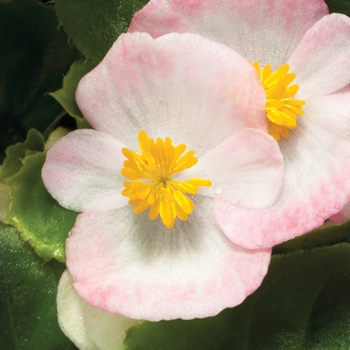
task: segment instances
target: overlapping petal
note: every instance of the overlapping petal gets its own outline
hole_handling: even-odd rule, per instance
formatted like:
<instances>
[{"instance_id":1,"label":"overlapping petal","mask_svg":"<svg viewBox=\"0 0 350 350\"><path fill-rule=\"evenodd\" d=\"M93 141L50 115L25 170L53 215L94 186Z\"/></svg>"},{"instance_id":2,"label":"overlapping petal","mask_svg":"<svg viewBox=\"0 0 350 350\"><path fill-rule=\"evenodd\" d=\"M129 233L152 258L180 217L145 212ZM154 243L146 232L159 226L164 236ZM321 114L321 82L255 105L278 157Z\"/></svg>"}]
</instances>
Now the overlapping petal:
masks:
<instances>
[{"instance_id":1,"label":"overlapping petal","mask_svg":"<svg viewBox=\"0 0 350 350\"><path fill-rule=\"evenodd\" d=\"M296 72L296 78L295 83L299 85L299 91L297 97L306 100L310 98L329 94L341 89L350 83L350 18L344 15L338 14L333 14L324 17L308 30L288 60L292 72Z\"/></svg>"},{"instance_id":2,"label":"overlapping petal","mask_svg":"<svg viewBox=\"0 0 350 350\"><path fill-rule=\"evenodd\" d=\"M323 0L268 0L264 1L250 0L238 0L234 1L222 0L151 0L143 9L136 13L128 31L136 31L147 32L156 37L173 32L183 33L187 32L196 33L231 47L250 61L258 61L264 65L268 63L275 69L285 62L291 54L304 34L311 26L328 13L328 9Z\"/></svg>"},{"instance_id":3,"label":"overlapping petal","mask_svg":"<svg viewBox=\"0 0 350 350\"><path fill-rule=\"evenodd\" d=\"M102 213L83 213L79 216L70 236L67 241L67 265L75 281L74 286L78 293L88 302L94 306L129 317L137 319L144 318L155 321L162 319L206 317L216 314L226 307L234 306L240 303L259 286L267 271L271 253L269 249L252 251L235 246L222 233L215 222L212 199L200 196L195 197L196 207L189 220L184 222L178 221L172 230L168 231L160 221L150 221L145 213L133 216L131 207L122 208L115 211Z\"/></svg>"},{"instance_id":4,"label":"overlapping petal","mask_svg":"<svg viewBox=\"0 0 350 350\"><path fill-rule=\"evenodd\" d=\"M341 211L331 216L329 219L330 220L335 223L338 224L339 224L350 219L350 202L348 203L347 203Z\"/></svg>"},{"instance_id":5,"label":"overlapping petal","mask_svg":"<svg viewBox=\"0 0 350 350\"><path fill-rule=\"evenodd\" d=\"M322 225L327 218L340 211L350 199L350 184L348 176L350 172L350 103L350 88L348 87L333 94L310 99L305 107L305 116L300 118L299 126L292 132L289 138L283 140L279 143L284 159L284 177L280 195L272 207L265 209L252 211L232 206L221 200L216 200L216 215L225 232L235 243L251 248L271 246L300 235ZM239 226L246 227L246 234L250 239L236 233Z\"/></svg>"},{"instance_id":6,"label":"overlapping petal","mask_svg":"<svg viewBox=\"0 0 350 350\"><path fill-rule=\"evenodd\" d=\"M125 337L125 333L127 329L140 321L127 318L117 314L112 314L104 310L98 309L90 305L80 298L73 287L73 280L67 269L62 275L58 288L57 299L57 307L59 324L62 330L79 349L84 350L116 350L122 348L122 343Z\"/></svg>"},{"instance_id":7,"label":"overlapping petal","mask_svg":"<svg viewBox=\"0 0 350 350\"><path fill-rule=\"evenodd\" d=\"M263 1L243 0L230 1L226 0L183 1L173 0L152 0L136 14L129 31L139 30L148 32L155 37L171 32L190 32L199 34L224 44L237 51L249 61L258 61L260 65L271 64L274 70L284 63L290 63L291 72L296 73L296 82L299 86L299 91L295 98L305 101L304 115L299 117L297 127L291 131L288 139L279 141L285 164L285 173L280 195L272 207L256 211L238 207L218 198L216 200L216 216L223 229L234 242L250 248L271 246L304 233L322 224L324 220L341 209L349 199L350 189L347 183L349 149L349 98L347 90L339 91L350 82L350 18L337 14L329 15L326 4L321 0L309 1L267 0ZM238 233L244 226L248 234L242 235Z\"/></svg>"},{"instance_id":8,"label":"overlapping petal","mask_svg":"<svg viewBox=\"0 0 350 350\"><path fill-rule=\"evenodd\" d=\"M245 126L266 129L266 121L263 114L264 98L264 91L260 84L254 68L242 57L227 47L194 34L170 34L155 40L145 33L135 33L120 36L99 66L85 76L79 84L76 95L79 106L85 117L94 128L114 136L130 148L137 149L137 134L143 128L151 138L171 137L175 144L185 143L189 149L195 150L197 157L205 153L221 142L234 132Z\"/></svg>"},{"instance_id":9,"label":"overlapping petal","mask_svg":"<svg viewBox=\"0 0 350 350\"><path fill-rule=\"evenodd\" d=\"M101 211L110 210L127 205L127 200L121 193L125 179L120 173L123 163L125 157L121 154L122 143L116 139L107 134L93 130L77 130L60 139L47 153L47 158L42 171L42 176L45 186L51 194L60 204L66 208L77 211Z\"/></svg>"},{"instance_id":10,"label":"overlapping petal","mask_svg":"<svg viewBox=\"0 0 350 350\"><path fill-rule=\"evenodd\" d=\"M279 193L283 176L283 158L280 152L278 145L271 136L260 130L246 128L230 137L199 159L198 164L194 167L180 174L181 177L188 178L195 177L198 172L202 176L211 180L212 186L208 188L204 187L200 188L199 193L210 197L219 197L235 205L250 208L265 208L273 204Z\"/></svg>"}]
</instances>

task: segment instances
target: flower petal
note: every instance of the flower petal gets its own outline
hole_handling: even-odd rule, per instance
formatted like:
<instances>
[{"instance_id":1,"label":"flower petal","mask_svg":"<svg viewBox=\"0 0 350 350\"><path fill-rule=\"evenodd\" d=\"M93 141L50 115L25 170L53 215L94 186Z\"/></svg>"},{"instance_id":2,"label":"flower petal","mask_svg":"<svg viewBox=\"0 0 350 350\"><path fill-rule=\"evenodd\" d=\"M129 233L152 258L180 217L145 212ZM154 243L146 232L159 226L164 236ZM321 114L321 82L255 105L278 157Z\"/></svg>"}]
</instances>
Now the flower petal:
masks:
<instances>
[{"instance_id":1,"label":"flower petal","mask_svg":"<svg viewBox=\"0 0 350 350\"><path fill-rule=\"evenodd\" d=\"M215 223L212 199L200 196L195 196L196 207L187 222L177 221L173 229L167 230L158 218L154 221L149 220L147 213L133 214L131 206L107 213L83 213L79 215L71 235L67 241L67 265L75 281L74 286L79 294L92 305L136 319L147 319L153 321L165 319L205 317L214 315L227 307L231 307L240 303L259 286L267 271L271 250L246 250L232 244L222 233Z\"/></svg>"},{"instance_id":2,"label":"flower petal","mask_svg":"<svg viewBox=\"0 0 350 350\"><path fill-rule=\"evenodd\" d=\"M141 321L125 317L115 313L111 313L102 309L96 308L85 302L84 319L86 328L89 336L99 350L118 350L123 348L122 344L125 338L128 329Z\"/></svg>"},{"instance_id":3,"label":"flower petal","mask_svg":"<svg viewBox=\"0 0 350 350\"><path fill-rule=\"evenodd\" d=\"M267 0L263 1L251 0L238 0L234 1L222 0L152 0L145 7L135 14L129 29L130 32L136 31L147 32L156 38L167 33L176 32L183 33L187 32L196 33L229 46L251 61L258 61L264 65L268 63L275 69L286 61L306 31L321 18L329 13L327 6L322 0Z\"/></svg>"},{"instance_id":4,"label":"flower petal","mask_svg":"<svg viewBox=\"0 0 350 350\"><path fill-rule=\"evenodd\" d=\"M334 92L349 84L350 80L350 18L344 15L338 14L331 14L323 18L307 31L288 61L292 71L296 73L296 82L300 88L297 97L303 99L329 94Z\"/></svg>"},{"instance_id":5,"label":"flower petal","mask_svg":"<svg viewBox=\"0 0 350 350\"><path fill-rule=\"evenodd\" d=\"M137 149L137 133L144 129L151 138L171 137L175 144L185 143L189 149L195 150L197 156L214 147L236 130L244 126L258 127L267 130L266 119L264 114L265 94L254 67L242 57L225 46L193 34L171 34L155 40L145 33L124 34L118 39L99 66L82 78L76 93L77 101L82 112L95 129L111 134L132 149Z\"/></svg>"},{"instance_id":6,"label":"flower petal","mask_svg":"<svg viewBox=\"0 0 350 350\"><path fill-rule=\"evenodd\" d=\"M305 115L299 118L299 126L291 132L290 137L279 142L284 159L284 177L280 195L272 207L261 210L252 210L235 207L219 199L215 199L215 210L217 219L224 232L234 243L250 248L270 247L307 232L322 225L324 221L332 215L340 211L350 199L350 184L349 180L350 166L350 103L350 87L331 95L311 99L305 107ZM237 228L245 229L246 235L239 235Z\"/></svg>"},{"instance_id":7,"label":"flower petal","mask_svg":"<svg viewBox=\"0 0 350 350\"><path fill-rule=\"evenodd\" d=\"M102 211L114 209L122 206L127 205L127 199L121 195L124 178L120 172L125 158L121 152L122 144L111 136L107 134L93 130L78 130L71 133L57 141L47 153L47 157L42 170L42 177L45 185L49 192L60 204L66 208L77 211Z\"/></svg>"},{"instance_id":8,"label":"flower petal","mask_svg":"<svg viewBox=\"0 0 350 350\"><path fill-rule=\"evenodd\" d=\"M338 224L339 224L350 219L350 202L348 203L347 203L341 211L331 216L329 219L330 220L335 223Z\"/></svg>"},{"instance_id":9,"label":"flower petal","mask_svg":"<svg viewBox=\"0 0 350 350\"><path fill-rule=\"evenodd\" d=\"M277 143L271 136L260 130L246 128L227 139L199 159L198 164L187 171L180 174L183 178L198 177L208 179L212 182L212 186L208 188L204 187L200 187L200 194L206 195L212 197L219 197L235 205L250 208L263 208L273 204L279 193L283 175L283 158Z\"/></svg>"},{"instance_id":10,"label":"flower petal","mask_svg":"<svg viewBox=\"0 0 350 350\"><path fill-rule=\"evenodd\" d=\"M130 327L139 322L138 320L129 319L117 314L113 314L101 309L93 307L84 301L76 292L73 287L73 280L67 269L62 275L58 288L57 299L58 318L59 324L62 330L66 335L79 349L90 350L115 349L113 350L122 349L122 343L125 337L125 331Z\"/></svg>"},{"instance_id":11,"label":"flower petal","mask_svg":"<svg viewBox=\"0 0 350 350\"><path fill-rule=\"evenodd\" d=\"M86 329L83 321L84 309L87 304L75 291L73 287L73 280L67 269L62 274L58 287L57 296L57 302L58 322L62 331L79 349L90 350L99 350L91 340Z\"/></svg>"}]
</instances>

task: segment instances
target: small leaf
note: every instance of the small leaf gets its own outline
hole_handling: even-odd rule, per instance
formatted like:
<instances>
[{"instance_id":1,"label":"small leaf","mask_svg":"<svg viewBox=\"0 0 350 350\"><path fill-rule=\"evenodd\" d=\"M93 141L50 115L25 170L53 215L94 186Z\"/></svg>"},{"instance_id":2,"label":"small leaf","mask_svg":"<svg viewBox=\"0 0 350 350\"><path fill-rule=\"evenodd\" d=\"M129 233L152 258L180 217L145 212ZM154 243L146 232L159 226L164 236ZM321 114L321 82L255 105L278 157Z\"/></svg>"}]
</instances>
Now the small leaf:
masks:
<instances>
[{"instance_id":1,"label":"small leaf","mask_svg":"<svg viewBox=\"0 0 350 350\"><path fill-rule=\"evenodd\" d=\"M64 77L62 90L61 89L49 94L55 98L70 115L75 118L82 120L83 116L75 100L75 93L78 84L82 77L91 70L94 66L91 61L85 61L82 59L74 62L66 76Z\"/></svg>"},{"instance_id":2,"label":"small leaf","mask_svg":"<svg viewBox=\"0 0 350 350\"><path fill-rule=\"evenodd\" d=\"M5 222L7 218L7 214L10 203L9 193L10 189L9 186L0 182L0 221L1 221Z\"/></svg>"},{"instance_id":3,"label":"small leaf","mask_svg":"<svg viewBox=\"0 0 350 350\"><path fill-rule=\"evenodd\" d=\"M145 321L134 326L128 329L126 337L123 343L122 350L145 350L143 349L161 350L165 349L170 350L210 350L229 349L230 337L232 330L231 326L227 317L227 312L221 312L218 316L204 319L198 319L187 321L182 320L166 321L162 321L154 323ZM244 349L237 346L237 349Z\"/></svg>"},{"instance_id":4,"label":"small leaf","mask_svg":"<svg viewBox=\"0 0 350 350\"><path fill-rule=\"evenodd\" d=\"M44 264L42 260L37 256L29 245L21 240L17 231L12 227L0 223L0 330L0 348L6 350L18 349L23 350L33 350L37 349L46 350L72 350L76 348L61 331L57 322L56 299L57 288L59 279L64 269L64 265L54 261Z\"/></svg>"},{"instance_id":5,"label":"small leaf","mask_svg":"<svg viewBox=\"0 0 350 350\"><path fill-rule=\"evenodd\" d=\"M328 222L321 227L301 236L288 241L274 247L273 254L286 254L294 251L301 250L310 249L318 247L328 246L344 242L350 242L350 220L341 224L337 225Z\"/></svg>"},{"instance_id":6,"label":"small leaf","mask_svg":"<svg viewBox=\"0 0 350 350\"><path fill-rule=\"evenodd\" d=\"M11 188L10 196L11 198L11 203L8 215L8 222L13 225L20 231L22 239L29 242L39 256L47 260L54 258L62 262L66 261L64 249L67 236L74 223L78 213L68 210L60 206L51 196L47 191L41 179L41 169L44 163L46 157L45 153L38 153L26 156L23 160L23 166L17 174L10 179L9 184Z\"/></svg>"},{"instance_id":7,"label":"small leaf","mask_svg":"<svg viewBox=\"0 0 350 350\"><path fill-rule=\"evenodd\" d=\"M26 141L17 143L17 144L8 147L6 151L6 157L2 166L0 174L0 178L6 181L18 172L22 166L22 159L27 155L31 153L35 153L37 151L43 151L44 147L44 139L42 135L35 129L31 129L28 133Z\"/></svg>"},{"instance_id":8,"label":"small leaf","mask_svg":"<svg viewBox=\"0 0 350 350\"><path fill-rule=\"evenodd\" d=\"M58 19L73 42L85 57L90 59L96 64L100 62L115 41L121 33L126 32L134 13L146 4L149 0L55 0L55 5Z\"/></svg>"},{"instance_id":9,"label":"small leaf","mask_svg":"<svg viewBox=\"0 0 350 350\"><path fill-rule=\"evenodd\" d=\"M342 243L337 245L273 256L268 273L260 288L240 305L234 308L225 310L216 317L186 321L180 320L155 322L157 323L145 322L128 330L123 350L160 349L178 350L189 349L193 350L218 349L263 350L272 349L320 349L344 350L350 348L350 244Z\"/></svg>"}]
</instances>

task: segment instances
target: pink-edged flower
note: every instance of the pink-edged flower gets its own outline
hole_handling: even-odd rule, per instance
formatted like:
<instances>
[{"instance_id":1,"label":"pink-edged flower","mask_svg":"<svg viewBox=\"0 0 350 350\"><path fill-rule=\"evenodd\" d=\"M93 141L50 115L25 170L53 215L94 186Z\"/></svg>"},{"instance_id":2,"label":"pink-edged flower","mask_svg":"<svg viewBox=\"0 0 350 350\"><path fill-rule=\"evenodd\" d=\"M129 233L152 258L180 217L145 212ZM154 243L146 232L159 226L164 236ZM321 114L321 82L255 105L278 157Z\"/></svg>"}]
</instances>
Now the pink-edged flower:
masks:
<instances>
[{"instance_id":1,"label":"pink-edged flower","mask_svg":"<svg viewBox=\"0 0 350 350\"><path fill-rule=\"evenodd\" d=\"M42 174L44 182L49 191L64 207L80 212L66 244L67 266L74 280L74 288L83 299L94 306L132 318L150 320L204 317L216 314L225 308L237 305L258 287L266 273L272 249L250 250L232 243L217 225L214 214L214 198L220 198L235 205L250 208L263 208L273 203L279 191L283 172L283 161L277 145L271 136L257 128L263 112L264 92L254 67L242 57L227 47L194 34L170 34L154 40L146 32L121 35L101 63L80 81L76 94L77 104L94 130L77 130L60 139L48 152ZM244 225L239 225L239 235L248 235Z\"/></svg>"},{"instance_id":2,"label":"pink-edged flower","mask_svg":"<svg viewBox=\"0 0 350 350\"><path fill-rule=\"evenodd\" d=\"M265 128L277 140L284 159L284 178L280 194L272 207L255 211L244 208L238 208L220 199L215 200L216 217L226 235L235 243L249 248L270 247L322 225L325 219L339 211L350 200L350 182L348 178L350 171L350 86L350 18L339 14L329 14L326 4L321 0L151 0L133 19L129 31L145 31L155 38L170 32L189 32L199 34L228 46L244 57L256 67L266 92L265 116ZM238 227L244 227L246 234L242 234Z\"/></svg>"}]
</instances>

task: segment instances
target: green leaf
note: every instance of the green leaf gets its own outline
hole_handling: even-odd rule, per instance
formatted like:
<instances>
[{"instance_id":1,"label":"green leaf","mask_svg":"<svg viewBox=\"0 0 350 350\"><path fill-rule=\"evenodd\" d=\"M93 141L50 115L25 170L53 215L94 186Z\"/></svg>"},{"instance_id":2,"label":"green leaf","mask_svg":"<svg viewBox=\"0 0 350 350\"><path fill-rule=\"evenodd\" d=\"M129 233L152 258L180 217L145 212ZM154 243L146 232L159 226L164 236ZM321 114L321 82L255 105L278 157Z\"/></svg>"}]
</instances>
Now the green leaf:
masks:
<instances>
[{"instance_id":1,"label":"green leaf","mask_svg":"<svg viewBox=\"0 0 350 350\"><path fill-rule=\"evenodd\" d=\"M62 78L78 55L76 48L68 43L68 39L64 30L57 30L58 24L55 11L53 6L47 6L36 0L13 0L0 2L0 43L1 47L0 56L0 89L1 93L0 104L0 150L5 149L8 145L24 140L29 128L35 128L43 134L49 126L58 122L64 111L60 105L50 96L45 94L50 91L54 91L61 87Z\"/></svg>"},{"instance_id":2,"label":"green leaf","mask_svg":"<svg viewBox=\"0 0 350 350\"><path fill-rule=\"evenodd\" d=\"M10 189L9 186L0 182L0 221L1 221L5 222L7 218L7 214L10 203L9 192Z\"/></svg>"},{"instance_id":3,"label":"green leaf","mask_svg":"<svg viewBox=\"0 0 350 350\"><path fill-rule=\"evenodd\" d=\"M295 252L285 255L273 256L268 273L261 287L240 305L232 309L227 309L215 317L206 319L165 321L155 323L145 322L130 329L124 342L124 349L130 350L143 349L195 350L216 349L264 350L289 349L323 349L341 350L350 348L350 244L342 243L337 245L309 250Z\"/></svg>"},{"instance_id":4,"label":"green leaf","mask_svg":"<svg viewBox=\"0 0 350 350\"><path fill-rule=\"evenodd\" d=\"M134 13L146 4L149 0L55 0L55 5L58 19L73 42L85 57L90 59L96 64L100 62L115 41L121 33L126 32Z\"/></svg>"},{"instance_id":5,"label":"green leaf","mask_svg":"<svg viewBox=\"0 0 350 350\"><path fill-rule=\"evenodd\" d=\"M325 1L329 8L330 13L342 13L348 16L350 16L350 1L348 0L325 0Z\"/></svg>"},{"instance_id":6,"label":"green leaf","mask_svg":"<svg viewBox=\"0 0 350 350\"><path fill-rule=\"evenodd\" d=\"M94 66L91 61L85 61L81 59L74 62L71 67L67 75L64 77L62 90L61 89L49 94L55 98L70 115L80 120L80 121L84 119L75 100L75 93L79 82L83 76L91 70Z\"/></svg>"},{"instance_id":7,"label":"green leaf","mask_svg":"<svg viewBox=\"0 0 350 350\"><path fill-rule=\"evenodd\" d=\"M227 318L227 313L224 312L213 318L198 319L187 321L180 320L168 321L162 321L154 323L145 321L128 329L126 338L123 343L122 350L161 350L165 349L170 350L202 350L209 349L211 350L228 349L230 336L232 329L229 321ZM243 349L239 347L237 349Z\"/></svg>"},{"instance_id":8,"label":"green leaf","mask_svg":"<svg viewBox=\"0 0 350 350\"><path fill-rule=\"evenodd\" d=\"M0 348L8 350L72 350L76 348L61 331L57 322L56 297L58 281L64 269L64 265L54 261L45 264L34 252L31 247L20 239L17 230L0 222L0 340Z\"/></svg>"},{"instance_id":9,"label":"green leaf","mask_svg":"<svg viewBox=\"0 0 350 350\"><path fill-rule=\"evenodd\" d=\"M0 171L0 179L4 180L5 182L19 171L22 166L22 159L27 155L31 153L35 153L37 151L43 151L44 147L44 139L42 135L35 129L31 129L28 133L27 138L25 142L20 142L12 146L9 146L6 151L6 157Z\"/></svg>"},{"instance_id":10,"label":"green leaf","mask_svg":"<svg viewBox=\"0 0 350 350\"><path fill-rule=\"evenodd\" d=\"M47 260L54 258L62 262L66 261L64 251L65 241L71 228L72 228L78 213L68 210L60 206L51 196L47 191L41 179L41 169L44 163L46 157L45 153L38 153L29 155L23 159L23 165L19 172L8 181L11 188L10 196L11 202L7 221L15 226L20 231L22 239L29 242L39 256Z\"/></svg>"},{"instance_id":11,"label":"green leaf","mask_svg":"<svg viewBox=\"0 0 350 350\"><path fill-rule=\"evenodd\" d=\"M310 249L318 247L328 246L344 242L350 242L350 220L341 224L337 225L328 222L323 226L299 237L295 238L291 240L274 247L273 254L286 254L295 251L299 250Z\"/></svg>"}]
</instances>

